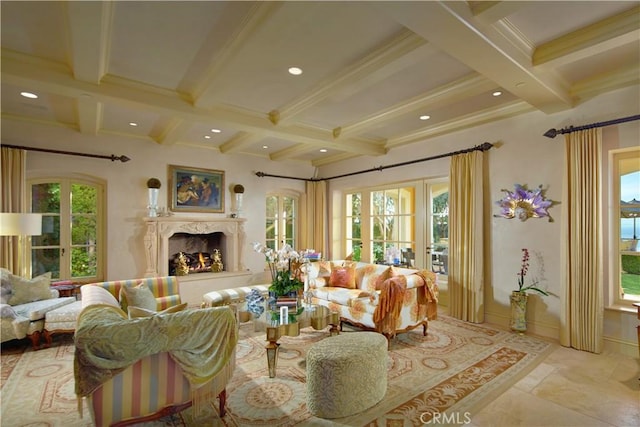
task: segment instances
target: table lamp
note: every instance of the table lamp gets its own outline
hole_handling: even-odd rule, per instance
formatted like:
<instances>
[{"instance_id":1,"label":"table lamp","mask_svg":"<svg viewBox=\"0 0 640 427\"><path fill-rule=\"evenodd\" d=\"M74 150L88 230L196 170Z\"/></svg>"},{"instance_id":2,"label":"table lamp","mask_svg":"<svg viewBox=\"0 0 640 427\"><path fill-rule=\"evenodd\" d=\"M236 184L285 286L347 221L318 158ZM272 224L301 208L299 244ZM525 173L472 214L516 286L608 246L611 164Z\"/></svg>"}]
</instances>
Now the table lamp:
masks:
<instances>
[{"instance_id":1,"label":"table lamp","mask_svg":"<svg viewBox=\"0 0 640 427\"><path fill-rule=\"evenodd\" d=\"M18 247L18 271L13 273L23 277L27 277L29 271L26 264L26 242L25 237L38 235L42 235L42 214L24 213L0 213L0 236L19 236Z\"/></svg>"}]
</instances>

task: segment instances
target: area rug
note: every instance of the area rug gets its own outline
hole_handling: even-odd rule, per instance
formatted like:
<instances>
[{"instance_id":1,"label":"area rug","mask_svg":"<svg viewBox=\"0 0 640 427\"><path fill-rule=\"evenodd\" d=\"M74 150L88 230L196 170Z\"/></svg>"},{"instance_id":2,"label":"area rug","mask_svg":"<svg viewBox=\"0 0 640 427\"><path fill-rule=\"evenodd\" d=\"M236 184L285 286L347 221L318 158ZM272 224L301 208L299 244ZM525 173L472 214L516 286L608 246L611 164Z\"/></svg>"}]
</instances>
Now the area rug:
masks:
<instances>
[{"instance_id":1,"label":"area rug","mask_svg":"<svg viewBox=\"0 0 640 427\"><path fill-rule=\"evenodd\" d=\"M306 389L305 356L311 345L320 340L329 339L328 330L317 331L310 328L302 329L299 337L283 337L280 341L276 378L269 378L266 360L264 333L256 332L250 322L241 325L236 371L228 386L227 415L221 419L213 405L205 417L193 419L190 408L180 414L152 423L145 423L144 427L177 426L225 426L230 427L253 426L421 426L433 421L447 420L451 424L463 424L472 418L475 411L510 387L539 364L556 346L544 340L483 325L470 324L441 315L437 321L430 322L428 335L423 337L421 329L398 335L391 343L387 368L388 386L384 399L372 408L362 413L339 419L325 420L314 417L307 410L305 398ZM26 345L2 348L1 397L2 401L1 422L3 427L49 426L82 427L92 425L86 411L84 420L77 414L73 375L73 343L70 335L56 337L52 348L34 351ZM360 333L355 329L345 329L342 333Z\"/></svg>"}]
</instances>

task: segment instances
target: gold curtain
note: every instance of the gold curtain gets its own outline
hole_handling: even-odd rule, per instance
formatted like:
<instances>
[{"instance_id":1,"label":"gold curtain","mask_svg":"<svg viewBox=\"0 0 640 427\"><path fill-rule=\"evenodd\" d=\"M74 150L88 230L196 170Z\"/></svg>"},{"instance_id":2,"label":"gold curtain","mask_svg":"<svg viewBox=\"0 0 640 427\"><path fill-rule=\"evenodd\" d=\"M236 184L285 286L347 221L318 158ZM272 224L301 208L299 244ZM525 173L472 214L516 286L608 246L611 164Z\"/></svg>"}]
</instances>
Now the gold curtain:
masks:
<instances>
[{"instance_id":1,"label":"gold curtain","mask_svg":"<svg viewBox=\"0 0 640 427\"><path fill-rule=\"evenodd\" d=\"M449 263L448 286L450 294L449 312L451 316L468 322L480 323L484 321L483 279L483 152L479 151L457 155L451 157L449 204Z\"/></svg>"},{"instance_id":2,"label":"gold curtain","mask_svg":"<svg viewBox=\"0 0 640 427\"><path fill-rule=\"evenodd\" d=\"M317 252L321 252L323 257L327 260L327 216L326 211L327 207L326 194L326 181L308 181L306 184L306 213L302 215L300 224L301 228L301 249L313 249Z\"/></svg>"},{"instance_id":3,"label":"gold curtain","mask_svg":"<svg viewBox=\"0 0 640 427\"><path fill-rule=\"evenodd\" d=\"M0 186L2 189L2 196L0 200L0 212L15 213L26 212L26 151L12 148L1 147L0 154L0 162L1 166L0 179ZM19 236L0 236L0 266L18 274L22 269L19 258L20 251L18 247L19 241Z\"/></svg>"},{"instance_id":4,"label":"gold curtain","mask_svg":"<svg viewBox=\"0 0 640 427\"><path fill-rule=\"evenodd\" d=\"M560 340L562 345L597 353L602 352L603 340L603 286L602 243L601 162L602 130L597 128L565 134L565 175L563 185L562 236L562 280L561 323Z\"/></svg>"}]
</instances>

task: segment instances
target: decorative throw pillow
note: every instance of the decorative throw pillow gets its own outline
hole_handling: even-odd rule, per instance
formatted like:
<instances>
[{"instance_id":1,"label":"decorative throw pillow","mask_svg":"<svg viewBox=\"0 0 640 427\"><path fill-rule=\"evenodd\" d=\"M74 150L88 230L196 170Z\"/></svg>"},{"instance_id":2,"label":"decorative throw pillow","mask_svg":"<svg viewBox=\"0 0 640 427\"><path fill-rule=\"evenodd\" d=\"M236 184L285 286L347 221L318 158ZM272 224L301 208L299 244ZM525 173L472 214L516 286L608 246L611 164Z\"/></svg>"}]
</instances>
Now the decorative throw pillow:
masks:
<instances>
[{"instance_id":1,"label":"decorative throw pillow","mask_svg":"<svg viewBox=\"0 0 640 427\"><path fill-rule=\"evenodd\" d=\"M150 289L144 282L140 282L137 286L130 286L132 287L122 286L120 293L120 300L122 305L125 301L127 306L134 306L154 311L157 309L157 303L155 297Z\"/></svg>"},{"instance_id":2,"label":"decorative throw pillow","mask_svg":"<svg viewBox=\"0 0 640 427\"><path fill-rule=\"evenodd\" d=\"M317 265L318 271L318 273L316 277L329 277L331 274L332 267L330 261L318 261L318 267Z\"/></svg>"},{"instance_id":3,"label":"decorative throw pillow","mask_svg":"<svg viewBox=\"0 0 640 427\"><path fill-rule=\"evenodd\" d=\"M332 267L330 276L329 281L329 286L334 287L341 287L349 289L356 289L356 263L349 263L344 266L335 265L332 263L331 267Z\"/></svg>"},{"instance_id":4,"label":"decorative throw pillow","mask_svg":"<svg viewBox=\"0 0 640 427\"><path fill-rule=\"evenodd\" d=\"M174 313L181 311L187 308L188 303L183 303L178 305L167 308L161 311L157 312L156 311L134 306L128 306L128 313L129 319L139 318L144 317L151 317L156 315L160 315Z\"/></svg>"},{"instance_id":5,"label":"decorative throw pillow","mask_svg":"<svg viewBox=\"0 0 640 427\"><path fill-rule=\"evenodd\" d=\"M117 299L106 289L99 285L84 285L81 287L82 305L83 308L92 305L97 305L97 304L113 306L113 307L120 308L120 305Z\"/></svg>"},{"instance_id":6,"label":"decorative throw pillow","mask_svg":"<svg viewBox=\"0 0 640 427\"><path fill-rule=\"evenodd\" d=\"M51 271L31 279L27 279L8 273L3 272L2 285L5 298L9 289L10 298L6 298L8 304L13 306L26 303L48 299L52 298L50 287L51 279Z\"/></svg>"}]
</instances>

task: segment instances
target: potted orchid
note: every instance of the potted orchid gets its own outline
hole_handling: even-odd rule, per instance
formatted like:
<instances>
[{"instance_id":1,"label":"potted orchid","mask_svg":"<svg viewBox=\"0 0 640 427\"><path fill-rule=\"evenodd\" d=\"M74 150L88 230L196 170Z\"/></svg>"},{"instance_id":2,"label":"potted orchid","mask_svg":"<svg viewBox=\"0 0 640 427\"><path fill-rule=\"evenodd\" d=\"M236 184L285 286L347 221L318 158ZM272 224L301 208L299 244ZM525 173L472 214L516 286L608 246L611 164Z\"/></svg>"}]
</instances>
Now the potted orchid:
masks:
<instances>
[{"instance_id":1,"label":"potted orchid","mask_svg":"<svg viewBox=\"0 0 640 427\"><path fill-rule=\"evenodd\" d=\"M289 245L285 244L282 248L277 251L255 241L252 245L255 251L264 254L271 276L271 285L269 290L277 296L285 296L298 291L304 287L303 281L301 280L302 272L301 268L305 259Z\"/></svg>"},{"instance_id":2,"label":"potted orchid","mask_svg":"<svg viewBox=\"0 0 640 427\"><path fill-rule=\"evenodd\" d=\"M528 249L524 248L522 250L523 253L520 270L517 274L518 278L518 290L514 290L510 296L511 310L511 321L510 326L512 330L520 332L526 331L526 309L528 298L527 290L537 292L545 296L550 295L546 291L538 287L538 280L533 280L529 285L525 284L525 275L526 277L530 265L529 262L530 257Z\"/></svg>"}]
</instances>

